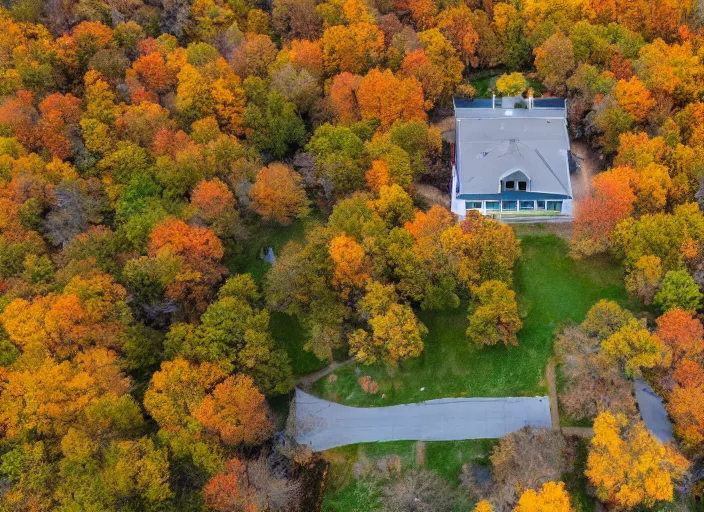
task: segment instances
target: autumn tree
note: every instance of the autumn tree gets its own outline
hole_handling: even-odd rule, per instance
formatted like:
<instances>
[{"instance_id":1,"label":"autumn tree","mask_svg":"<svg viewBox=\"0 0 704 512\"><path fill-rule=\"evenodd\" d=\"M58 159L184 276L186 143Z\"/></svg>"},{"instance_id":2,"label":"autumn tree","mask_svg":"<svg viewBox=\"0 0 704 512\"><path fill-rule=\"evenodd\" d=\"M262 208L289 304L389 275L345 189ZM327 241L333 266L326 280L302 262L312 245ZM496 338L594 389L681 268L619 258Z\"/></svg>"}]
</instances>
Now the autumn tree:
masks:
<instances>
[{"instance_id":1,"label":"autumn tree","mask_svg":"<svg viewBox=\"0 0 704 512\"><path fill-rule=\"evenodd\" d=\"M16 299L9 304L0 316L0 320L11 341L26 351L46 350L60 358L74 357L80 350L95 346L115 349L119 349L125 341L125 330L132 318L126 303L126 292L123 287L114 283L109 275L99 273L91 278L73 277L65 287L62 294L50 294L45 297L37 297L31 303L23 299Z\"/></svg>"},{"instance_id":2,"label":"autumn tree","mask_svg":"<svg viewBox=\"0 0 704 512\"><path fill-rule=\"evenodd\" d=\"M528 490L522 494L514 511L515 512L574 512L574 508L571 505L569 493L566 491L564 482L546 482L537 493L533 488Z\"/></svg>"},{"instance_id":3,"label":"autumn tree","mask_svg":"<svg viewBox=\"0 0 704 512\"><path fill-rule=\"evenodd\" d=\"M538 73L548 90L557 94L563 94L565 90L565 82L568 75L571 72L575 65L573 45L570 39L558 30L540 45L533 50L535 57L535 65Z\"/></svg>"},{"instance_id":4,"label":"autumn tree","mask_svg":"<svg viewBox=\"0 0 704 512\"><path fill-rule=\"evenodd\" d=\"M651 334L644 325L636 320L630 320L627 324L604 340L601 344L601 349L604 354L620 361L623 366L626 376L630 377L634 375L639 376L642 368L651 368L659 364L667 362L671 356L662 341L657 335Z\"/></svg>"},{"instance_id":5,"label":"autumn tree","mask_svg":"<svg viewBox=\"0 0 704 512\"><path fill-rule=\"evenodd\" d=\"M684 311L680 309L670 309L657 319L657 329L655 333L665 344L669 348L672 353L673 364L675 364L683 359L697 359L704 351L704 328L699 320L690 312Z\"/></svg>"},{"instance_id":6,"label":"autumn tree","mask_svg":"<svg viewBox=\"0 0 704 512\"><path fill-rule=\"evenodd\" d=\"M424 110L423 91L421 84L414 78L397 78L389 69L382 71L374 69L361 79L356 96L359 106L362 119L378 119L383 129L390 127L397 120L409 121L414 120L426 120L426 115Z\"/></svg>"},{"instance_id":7,"label":"autumn tree","mask_svg":"<svg viewBox=\"0 0 704 512\"><path fill-rule=\"evenodd\" d=\"M607 410L631 415L636 413L636 405L633 396L633 385L623 375L620 367L612 358L599 351L599 339L595 336L590 336L582 326L568 326L555 338L555 352L559 359L566 382L559 396L560 404L571 417L577 419L594 419L600 412Z\"/></svg>"},{"instance_id":8,"label":"autumn tree","mask_svg":"<svg viewBox=\"0 0 704 512\"><path fill-rule=\"evenodd\" d=\"M253 511L266 510L295 510L296 504L300 498L301 488L301 483L293 478L276 461L270 462L264 452L258 458L246 461L236 457L226 462L224 470L212 477L206 484L203 489L204 496L207 506L218 512L229 512L233 510Z\"/></svg>"},{"instance_id":9,"label":"autumn tree","mask_svg":"<svg viewBox=\"0 0 704 512\"><path fill-rule=\"evenodd\" d=\"M632 214L636 197L631 187L631 183L636 180L635 173L629 168L616 168L594 176L592 183L593 193L576 203L575 222L573 238L571 242L571 247L574 254L586 256L606 251L609 247L611 234L619 222Z\"/></svg>"},{"instance_id":10,"label":"autumn tree","mask_svg":"<svg viewBox=\"0 0 704 512\"><path fill-rule=\"evenodd\" d=\"M464 4L460 4L456 7L443 9L437 17L437 28L450 40L460 56L465 66L477 67L479 63L479 59L477 53L480 36L475 29L473 25L474 17L471 10Z\"/></svg>"},{"instance_id":11,"label":"autumn tree","mask_svg":"<svg viewBox=\"0 0 704 512\"><path fill-rule=\"evenodd\" d=\"M674 422L674 431L682 441L685 449L688 453L700 453L704 439L704 412L703 408L704 400L704 369L695 361L683 359L676 366L673 373L673 378L675 382L667 403L667 409Z\"/></svg>"},{"instance_id":12,"label":"autumn tree","mask_svg":"<svg viewBox=\"0 0 704 512\"><path fill-rule=\"evenodd\" d=\"M643 122L656 103L650 92L637 77L633 77L629 80L619 80L616 85L615 90L616 99L619 105L639 123Z\"/></svg>"},{"instance_id":13,"label":"autumn tree","mask_svg":"<svg viewBox=\"0 0 704 512\"><path fill-rule=\"evenodd\" d=\"M455 492L450 485L435 472L426 470L410 470L389 482L383 489L383 496L384 510L391 512L404 512L410 510L421 512L429 511L448 512L452 511L456 500Z\"/></svg>"},{"instance_id":14,"label":"autumn tree","mask_svg":"<svg viewBox=\"0 0 704 512\"><path fill-rule=\"evenodd\" d=\"M247 288L257 289L249 275L239 275L230 278L220 290L218 294L218 300L210 304L201 317L199 326L177 322L172 325L164 343L166 355L171 358L182 357L197 363L207 362L221 365L235 371L252 377L257 388L265 394L279 394L288 391L290 387L289 379L291 371L286 353L275 345L269 326L269 313L259 306L260 295L241 294L241 286L235 286L236 283L247 282Z\"/></svg>"},{"instance_id":15,"label":"autumn tree","mask_svg":"<svg viewBox=\"0 0 704 512\"><path fill-rule=\"evenodd\" d=\"M245 228L241 224L239 214L235 209L235 200L234 195L227 185L218 178L211 180L203 180L195 187L191 194L191 203L198 211L198 218L207 224L220 237L244 238L246 234Z\"/></svg>"},{"instance_id":16,"label":"autumn tree","mask_svg":"<svg viewBox=\"0 0 704 512\"><path fill-rule=\"evenodd\" d=\"M320 43L322 51L324 68L329 77L342 72L362 73L373 67L383 57L384 43L384 35L375 25L365 22L359 22L348 26L340 25L331 26L324 31Z\"/></svg>"},{"instance_id":17,"label":"autumn tree","mask_svg":"<svg viewBox=\"0 0 704 512\"><path fill-rule=\"evenodd\" d=\"M482 500L477 503L472 512L494 512L494 509L490 503L486 500Z\"/></svg>"},{"instance_id":18,"label":"autumn tree","mask_svg":"<svg viewBox=\"0 0 704 512\"><path fill-rule=\"evenodd\" d=\"M657 256L645 255L638 259L633 268L626 277L625 282L626 288L629 293L639 298L645 304L651 304L655 295L659 289L663 276L661 261Z\"/></svg>"},{"instance_id":19,"label":"autumn tree","mask_svg":"<svg viewBox=\"0 0 704 512\"><path fill-rule=\"evenodd\" d=\"M614 415L608 412L602 412L594 422L595 435L591 442L585 474L594 487L600 500L618 507L631 508L640 505L651 507L660 501L673 501L674 484L683 476L689 464L672 446L661 444L646 428L642 421L631 424L623 414Z\"/></svg>"},{"instance_id":20,"label":"autumn tree","mask_svg":"<svg viewBox=\"0 0 704 512\"><path fill-rule=\"evenodd\" d=\"M148 256L152 258L168 256L175 256L183 259L184 265L171 282L166 285L166 296L183 304L187 311L198 311L205 308L205 303L212 292L214 287L225 273L225 268L219 263L224 254L222 243L214 233L209 229L201 227L192 227L173 217L168 217L154 227L149 236Z\"/></svg>"},{"instance_id":21,"label":"autumn tree","mask_svg":"<svg viewBox=\"0 0 704 512\"><path fill-rule=\"evenodd\" d=\"M420 49L406 53L401 64L401 68L399 72L402 76L415 78L421 85L425 100L425 107L429 110L441 97L443 92L444 84L443 70L437 65L432 62L424 50Z\"/></svg>"},{"instance_id":22,"label":"autumn tree","mask_svg":"<svg viewBox=\"0 0 704 512\"><path fill-rule=\"evenodd\" d=\"M273 221L282 225L288 225L295 219L303 217L309 213L308 202L305 191L301 186L302 179L299 174L282 164L274 163L261 169L257 174L255 182L249 193L252 203L253 210L260 215L265 222Z\"/></svg>"},{"instance_id":23,"label":"autumn tree","mask_svg":"<svg viewBox=\"0 0 704 512\"><path fill-rule=\"evenodd\" d=\"M535 429L525 427L502 438L492 451L490 458L492 465L492 485L486 485L475 478L471 465L466 465L460 478L463 487L475 496L485 499L496 507L496 510L511 510L517 503L521 495L530 489L537 491L548 482L559 481L567 465L566 452L567 443L561 433L544 428Z\"/></svg>"},{"instance_id":24,"label":"autumn tree","mask_svg":"<svg viewBox=\"0 0 704 512\"><path fill-rule=\"evenodd\" d=\"M37 125L37 131L44 145L53 156L63 159L69 158L72 152L72 143L70 138L81 120L80 99L70 94L63 95L59 93L55 93L46 97L39 105L41 116Z\"/></svg>"},{"instance_id":25,"label":"autumn tree","mask_svg":"<svg viewBox=\"0 0 704 512\"><path fill-rule=\"evenodd\" d=\"M523 326L519 316L514 292L503 282L489 279L474 290L475 302L470 308L469 323L466 333L473 343L484 345L494 345L500 342L506 345L518 345L518 340L516 334Z\"/></svg>"},{"instance_id":26,"label":"autumn tree","mask_svg":"<svg viewBox=\"0 0 704 512\"><path fill-rule=\"evenodd\" d=\"M247 376L238 375L228 377L214 388L210 394L205 397L200 405L193 413L193 417L202 423L205 428L217 434L223 443L234 446L244 443L248 445L260 444L270 437L273 432L273 425L269 417L270 413L264 396L254 386L252 379Z\"/></svg>"},{"instance_id":27,"label":"autumn tree","mask_svg":"<svg viewBox=\"0 0 704 512\"><path fill-rule=\"evenodd\" d=\"M235 48L230 56L229 60L235 73L243 79L253 75L264 78L267 74L268 66L275 60L277 52L276 47L268 35L249 32L245 34L244 41Z\"/></svg>"},{"instance_id":28,"label":"autumn tree","mask_svg":"<svg viewBox=\"0 0 704 512\"><path fill-rule=\"evenodd\" d=\"M352 291L361 289L370 277L367 271L369 260L365 253L364 248L353 238L343 233L330 240L329 252L333 265L332 285L339 289L342 298L347 299Z\"/></svg>"},{"instance_id":29,"label":"autumn tree","mask_svg":"<svg viewBox=\"0 0 704 512\"><path fill-rule=\"evenodd\" d=\"M117 422L118 427L135 428L142 420L138 405L127 395L132 383L121 371L121 362L114 352L101 348L94 348L78 354L72 361L66 360L58 362L49 356L38 362L27 361L31 365L4 372L0 401L2 408L0 419L6 439L24 441L32 435L49 440L59 440L72 429L88 422L91 416L101 408L107 413L112 406L122 411L124 423ZM103 430L110 430L111 424L109 417L102 415Z\"/></svg>"}]
</instances>

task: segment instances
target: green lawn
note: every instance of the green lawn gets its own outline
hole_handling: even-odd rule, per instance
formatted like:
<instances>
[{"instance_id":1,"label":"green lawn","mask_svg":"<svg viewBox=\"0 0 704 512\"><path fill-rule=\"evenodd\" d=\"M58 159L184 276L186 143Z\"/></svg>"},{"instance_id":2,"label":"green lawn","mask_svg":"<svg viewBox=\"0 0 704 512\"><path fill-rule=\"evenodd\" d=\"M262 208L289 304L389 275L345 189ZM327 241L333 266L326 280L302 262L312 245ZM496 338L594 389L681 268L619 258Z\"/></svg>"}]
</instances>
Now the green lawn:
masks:
<instances>
[{"instance_id":1,"label":"green lawn","mask_svg":"<svg viewBox=\"0 0 704 512\"><path fill-rule=\"evenodd\" d=\"M276 256L289 241L303 242L307 231L313 227L323 223L323 218L321 214L315 213L303 219L297 220L286 226L281 226L270 224L259 224L250 228L250 237L242 244L245 248L242 252L228 255L225 262L231 273L250 273L257 282L261 282L270 265L263 260L264 251L269 247L273 247Z\"/></svg>"},{"instance_id":2,"label":"green lawn","mask_svg":"<svg viewBox=\"0 0 704 512\"><path fill-rule=\"evenodd\" d=\"M504 74L501 72L496 72L493 70L488 70L484 72L477 74L474 78L470 80L470 84L475 88L476 92L475 98L492 98L492 91L495 91L495 86L497 78ZM545 91L545 87L539 79L535 78L528 78L527 80L529 88L533 88L535 96L541 96Z\"/></svg>"},{"instance_id":3,"label":"green lawn","mask_svg":"<svg viewBox=\"0 0 704 512\"><path fill-rule=\"evenodd\" d=\"M369 443L347 446L329 450L324 455L331 465L327 482L327 489L322 510L329 512L362 512L378 510L379 489L370 479L363 476L355 478L353 466L364 458L376 465L375 461L385 456L396 455L400 457L403 470L418 467L416 457L417 443L412 441L398 441L382 443ZM423 467L434 470L441 476L454 484L458 483L458 479L463 465L470 461L487 464L491 448L495 444L495 440L469 440L453 442L425 442L425 459ZM469 506L458 510L470 510Z\"/></svg>"},{"instance_id":4,"label":"green lawn","mask_svg":"<svg viewBox=\"0 0 704 512\"><path fill-rule=\"evenodd\" d=\"M379 383L379 393L373 395L365 394L357 383L358 375L354 364L335 372L339 379L332 384L325 378L316 384L315 391L319 396L349 405L366 406L391 405L444 397L469 396L530 396L548 394L543 371L552 352L553 335L568 320L581 322L589 308L601 298L613 299L627 307L638 308L637 302L628 297L623 287L622 269L606 257L577 261L570 259L566 242L550 233L524 235L521 240L522 256L515 269L515 285L524 327L519 333L519 347L500 347L472 348L464 332L467 326L466 305L452 311L418 312L429 331L425 338L425 351L419 358L402 363L393 373L379 365L371 366L358 365L362 373L370 376Z\"/></svg>"}]
</instances>

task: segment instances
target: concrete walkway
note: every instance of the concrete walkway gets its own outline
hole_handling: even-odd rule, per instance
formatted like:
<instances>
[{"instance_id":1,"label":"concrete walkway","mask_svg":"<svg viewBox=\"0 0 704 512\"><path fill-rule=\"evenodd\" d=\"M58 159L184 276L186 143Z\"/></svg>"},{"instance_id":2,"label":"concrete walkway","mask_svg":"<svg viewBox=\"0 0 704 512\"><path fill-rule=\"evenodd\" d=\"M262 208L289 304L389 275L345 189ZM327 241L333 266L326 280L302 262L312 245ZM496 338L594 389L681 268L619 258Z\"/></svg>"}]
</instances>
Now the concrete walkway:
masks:
<instances>
[{"instance_id":1,"label":"concrete walkway","mask_svg":"<svg viewBox=\"0 0 704 512\"><path fill-rule=\"evenodd\" d=\"M634 382L636 397L641 415L647 427L661 442L666 443L674 440L672 428L667 412L664 407L662 399L657 395L648 383L641 379L635 379Z\"/></svg>"},{"instance_id":2,"label":"concrete walkway","mask_svg":"<svg viewBox=\"0 0 704 512\"><path fill-rule=\"evenodd\" d=\"M441 441L448 440L499 438L528 425L535 427L551 428L551 417L548 397L490 398L450 398L388 407L360 408L345 406L323 400L296 389L295 418L297 443L309 445L313 451L321 451L338 446L366 442L401 440Z\"/></svg>"}]
</instances>

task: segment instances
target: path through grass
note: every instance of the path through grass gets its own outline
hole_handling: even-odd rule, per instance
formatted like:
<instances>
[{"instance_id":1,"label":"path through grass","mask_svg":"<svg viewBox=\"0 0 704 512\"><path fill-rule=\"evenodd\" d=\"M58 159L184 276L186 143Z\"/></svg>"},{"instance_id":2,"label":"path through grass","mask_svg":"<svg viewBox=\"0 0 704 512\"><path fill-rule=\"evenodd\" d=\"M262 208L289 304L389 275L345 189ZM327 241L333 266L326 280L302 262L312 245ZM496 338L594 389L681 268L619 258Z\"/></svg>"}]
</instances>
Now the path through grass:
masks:
<instances>
[{"instance_id":1,"label":"path through grass","mask_svg":"<svg viewBox=\"0 0 704 512\"><path fill-rule=\"evenodd\" d=\"M380 366L350 365L336 372L338 379L332 383L325 379L318 382L314 390L321 397L349 405L364 406L394 405L444 397L471 396L531 396L548 394L543 371L552 352L553 337L556 330L569 321L581 322L591 306L601 298L612 299L627 307L637 308L637 303L628 297L623 287L623 270L606 257L579 261L570 260L565 241L551 234L530 234L521 239L522 256L515 269L515 283L524 327L519 333L519 347L500 347L472 348L465 334L467 323L466 305L451 311L418 312L419 316L430 331L425 338L425 350L421 357L401 364L393 373ZM369 375L379 383L379 393L372 395L364 393L357 382L359 375Z\"/></svg>"}]
</instances>

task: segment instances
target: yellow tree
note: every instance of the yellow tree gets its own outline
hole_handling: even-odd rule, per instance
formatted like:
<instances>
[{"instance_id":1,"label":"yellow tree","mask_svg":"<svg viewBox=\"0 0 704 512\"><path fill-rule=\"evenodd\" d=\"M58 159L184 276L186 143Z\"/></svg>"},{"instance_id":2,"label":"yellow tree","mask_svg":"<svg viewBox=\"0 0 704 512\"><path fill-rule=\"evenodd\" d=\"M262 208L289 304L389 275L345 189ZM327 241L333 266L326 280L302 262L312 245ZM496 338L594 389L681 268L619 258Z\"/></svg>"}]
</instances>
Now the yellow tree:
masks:
<instances>
[{"instance_id":1,"label":"yellow tree","mask_svg":"<svg viewBox=\"0 0 704 512\"><path fill-rule=\"evenodd\" d=\"M601 344L602 353L620 361L623 365L625 373L629 377L640 374L642 368L651 368L660 363L669 364L670 352L659 337L650 333L646 327L637 320L631 319L628 323L606 339Z\"/></svg>"},{"instance_id":2,"label":"yellow tree","mask_svg":"<svg viewBox=\"0 0 704 512\"><path fill-rule=\"evenodd\" d=\"M382 58L384 50L384 33L371 23L353 23L348 27L341 25L335 25L325 30L322 36L321 45L324 68L328 75L333 76L341 72L360 73L366 71Z\"/></svg>"},{"instance_id":3,"label":"yellow tree","mask_svg":"<svg viewBox=\"0 0 704 512\"><path fill-rule=\"evenodd\" d=\"M490 279L474 290L477 304L470 307L469 324L466 333L475 343L485 345L494 345L500 342L506 345L518 345L516 333L523 327L518 312L515 292L508 287L505 282Z\"/></svg>"},{"instance_id":4,"label":"yellow tree","mask_svg":"<svg viewBox=\"0 0 704 512\"><path fill-rule=\"evenodd\" d=\"M595 436L592 440L585 473L591 483L595 488L599 499L619 508L629 509L640 505L651 507L660 501L673 501L674 482L683 476L689 465L688 461L671 446L661 444L641 421L630 425L628 418L622 414L614 415L608 412L602 412L596 419L594 423Z\"/></svg>"},{"instance_id":5,"label":"yellow tree","mask_svg":"<svg viewBox=\"0 0 704 512\"><path fill-rule=\"evenodd\" d=\"M473 512L494 512L494 509L492 505L486 500L481 500L483 501L478 502L473 510Z\"/></svg>"},{"instance_id":6,"label":"yellow tree","mask_svg":"<svg viewBox=\"0 0 704 512\"><path fill-rule=\"evenodd\" d=\"M368 321L372 333L359 329L349 336L350 353L367 364L372 364L380 362L393 366L402 360L419 356L422 352L424 347L422 337L428 330L417 318L411 307L407 305L393 303L384 311L380 311Z\"/></svg>"},{"instance_id":7,"label":"yellow tree","mask_svg":"<svg viewBox=\"0 0 704 512\"><path fill-rule=\"evenodd\" d=\"M571 505L569 493L565 490L565 486L563 482L546 482L538 492L532 489L527 490L520 498L514 512L575 512Z\"/></svg>"}]
</instances>

